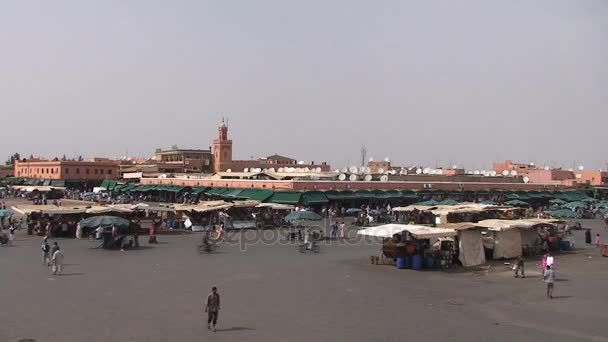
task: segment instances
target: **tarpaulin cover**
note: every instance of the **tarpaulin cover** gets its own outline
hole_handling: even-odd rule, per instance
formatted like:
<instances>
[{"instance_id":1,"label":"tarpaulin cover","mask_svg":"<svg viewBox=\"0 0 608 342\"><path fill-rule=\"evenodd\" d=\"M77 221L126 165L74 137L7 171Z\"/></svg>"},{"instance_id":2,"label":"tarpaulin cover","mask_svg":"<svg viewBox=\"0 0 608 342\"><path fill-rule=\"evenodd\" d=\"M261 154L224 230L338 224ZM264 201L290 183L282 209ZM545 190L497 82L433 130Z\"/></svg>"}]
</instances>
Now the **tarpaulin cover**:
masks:
<instances>
[{"instance_id":1,"label":"tarpaulin cover","mask_svg":"<svg viewBox=\"0 0 608 342\"><path fill-rule=\"evenodd\" d=\"M522 243L520 229L510 229L495 232L495 242L493 254L493 259L507 259L514 258L522 254Z\"/></svg>"},{"instance_id":2,"label":"tarpaulin cover","mask_svg":"<svg viewBox=\"0 0 608 342\"><path fill-rule=\"evenodd\" d=\"M478 229L471 229L459 231L459 259L464 267L469 267L481 265L486 262L481 231Z\"/></svg>"}]
</instances>

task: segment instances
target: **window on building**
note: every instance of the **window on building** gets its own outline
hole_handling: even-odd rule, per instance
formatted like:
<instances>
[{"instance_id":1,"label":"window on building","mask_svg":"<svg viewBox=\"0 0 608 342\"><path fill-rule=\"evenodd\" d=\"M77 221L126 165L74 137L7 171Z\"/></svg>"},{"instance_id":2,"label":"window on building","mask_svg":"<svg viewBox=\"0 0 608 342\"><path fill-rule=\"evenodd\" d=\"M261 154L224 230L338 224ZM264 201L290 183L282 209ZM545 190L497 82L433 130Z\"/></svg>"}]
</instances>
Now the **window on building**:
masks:
<instances>
[{"instance_id":1,"label":"window on building","mask_svg":"<svg viewBox=\"0 0 608 342\"><path fill-rule=\"evenodd\" d=\"M88 174L90 174L90 169L86 168L88 169L85 169L85 173Z\"/></svg>"},{"instance_id":2,"label":"window on building","mask_svg":"<svg viewBox=\"0 0 608 342\"><path fill-rule=\"evenodd\" d=\"M107 172L108 175L112 175L112 170L110 169L108 169Z\"/></svg>"},{"instance_id":3,"label":"window on building","mask_svg":"<svg viewBox=\"0 0 608 342\"><path fill-rule=\"evenodd\" d=\"M66 174L69 174L69 168L66 168L65 171Z\"/></svg>"},{"instance_id":4,"label":"window on building","mask_svg":"<svg viewBox=\"0 0 608 342\"><path fill-rule=\"evenodd\" d=\"M98 169L94 169L94 174L98 175L96 174L98 174Z\"/></svg>"},{"instance_id":5,"label":"window on building","mask_svg":"<svg viewBox=\"0 0 608 342\"><path fill-rule=\"evenodd\" d=\"M80 174L80 169L78 168L76 168L76 174Z\"/></svg>"},{"instance_id":6,"label":"window on building","mask_svg":"<svg viewBox=\"0 0 608 342\"><path fill-rule=\"evenodd\" d=\"M102 174L104 174L104 169L99 169L100 174L104 175Z\"/></svg>"},{"instance_id":7,"label":"window on building","mask_svg":"<svg viewBox=\"0 0 608 342\"><path fill-rule=\"evenodd\" d=\"M54 174L54 170L55 169L51 168L51 174Z\"/></svg>"},{"instance_id":8,"label":"window on building","mask_svg":"<svg viewBox=\"0 0 608 342\"><path fill-rule=\"evenodd\" d=\"M49 173L49 169L47 168L46 167L46 172L44 172L48 174Z\"/></svg>"}]
</instances>

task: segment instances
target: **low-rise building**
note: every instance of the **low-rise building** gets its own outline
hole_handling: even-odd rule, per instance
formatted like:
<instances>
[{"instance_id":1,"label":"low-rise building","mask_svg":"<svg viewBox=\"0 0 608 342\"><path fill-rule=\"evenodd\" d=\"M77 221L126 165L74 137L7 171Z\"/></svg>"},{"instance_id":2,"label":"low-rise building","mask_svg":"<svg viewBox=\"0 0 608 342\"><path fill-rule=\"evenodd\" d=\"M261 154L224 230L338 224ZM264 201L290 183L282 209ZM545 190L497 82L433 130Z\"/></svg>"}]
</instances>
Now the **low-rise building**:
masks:
<instances>
[{"instance_id":1,"label":"low-rise building","mask_svg":"<svg viewBox=\"0 0 608 342\"><path fill-rule=\"evenodd\" d=\"M114 180L119 178L119 169L120 161L112 160L105 158L95 158L88 161L60 160L56 159L52 160L30 159L32 160L24 159L15 162L14 171L14 176L18 177L29 178L57 180L102 180L109 179Z\"/></svg>"}]
</instances>

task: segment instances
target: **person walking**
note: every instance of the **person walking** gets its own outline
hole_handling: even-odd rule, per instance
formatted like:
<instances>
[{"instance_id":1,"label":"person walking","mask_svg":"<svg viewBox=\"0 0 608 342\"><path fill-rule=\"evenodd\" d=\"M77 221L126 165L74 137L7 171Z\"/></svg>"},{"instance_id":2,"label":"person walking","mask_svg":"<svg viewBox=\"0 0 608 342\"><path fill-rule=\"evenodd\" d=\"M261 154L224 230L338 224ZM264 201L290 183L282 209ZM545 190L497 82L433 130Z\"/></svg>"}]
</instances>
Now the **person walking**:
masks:
<instances>
[{"instance_id":1,"label":"person walking","mask_svg":"<svg viewBox=\"0 0 608 342\"><path fill-rule=\"evenodd\" d=\"M77 223L76 228L76 239L80 240L81 238L82 240L82 232L83 234L82 228L80 223L81 222Z\"/></svg>"},{"instance_id":2,"label":"person walking","mask_svg":"<svg viewBox=\"0 0 608 342\"><path fill-rule=\"evenodd\" d=\"M544 272L543 278L545 283L547 284L547 297L551 299L553 299L553 295L555 276L555 272L552 268L551 266L547 266L547 268Z\"/></svg>"},{"instance_id":3,"label":"person walking","mask_svg":"<svg viewBox=\"0 0 608 342\"><path fill-rule=\"evenodd\" d=\"M516 263L514 271L515 271L515 277L518 278L519 276L520 271L521 273L521 277L524 278L525 278L524 267L524 261L522 257L520 256L518 256L516 260Z\"/></svg>"},{"instance_id":4,"label":"person walking","mask_svg":"<svg viewBox=\"0 0 608 342\"><path fill-rule=\"evenodd\" d=\"M45 238L41 247L42 253L43 251L43 256L42 260L43 262L43 266L50 266L50 249L51 249L48 243L46 238Z\"/></svg>"},{"instance_id":5,"label":"person walking","mask_svg":"<svg viewBox=\"0 0 608 342\"><path fill-rule=\"evenodd\" d=\"M55 275L60 275L62 271L63 266L64 256L58 245L56 245L53 247L57 246L55 251L52 255L51 261L52 263L52 273Z\"/></svg>"},{"instance_id":6,"label":"person walking","mask_svg":"<svg viewBox=\"0 0 608 342\"><path fill-rule=\"evenodd\" d=\"M59 251L59 247L57 242L56 241L54 242L53 243L50 253L51 259L52 262L52 258L54 254L58 249Z\"/></svg>"},{"instance_id":7,"label":"person walking","mask_svg":"<svg viewBox=\"0 0 608 342\"><path fill-rule=\"evenodd\" d=\"M600 249L601 245L600 234L598 234L600 233L596 234L594 242L595 248L598 252Z\"/></svg>"},{"instance_id":8,"label":"person walking","mask_svg":"<svg viewBox=\"0 0 608 342\"><path fill-rule=\"evenodd\" d=\"M331 225L331 238L334 239L337 237L338 230L338 226L337 222L336 222Z\"/></svg>"},{"instance_id":9,"label":"person walking","mask_svg":"<svg viewBox=\"0 0 608 342\"><path fill-rule=\"evenodd\" d=\"M547 253L546 263L546 267L549 268L549 267L554 268L554 257L550 254L552 253Z\"/></svg>"},{"instance_id":10,"label":"person walking","mask_svg":"<svg viewBox=\"0 0 608 342\"><path fill-rule=\"evenodd\" d=\"M211 293L207 297L205 304L205 311L208 315L207 328L215 332L219 314L220 306L220 296L217 290L217 287L214 286Z\"/></svg>"},{"instance_id":11,"label":"person walking","mask_svg":"<svg viewBox=\"0 0 608 342\"><path fill-rule=\"evenodd\" d=\"M345 237L345 231L346 227L345 222L341 222L340 226L339 227L339 234L341 239L344 239Z\"/></svg>"}]
</instances>

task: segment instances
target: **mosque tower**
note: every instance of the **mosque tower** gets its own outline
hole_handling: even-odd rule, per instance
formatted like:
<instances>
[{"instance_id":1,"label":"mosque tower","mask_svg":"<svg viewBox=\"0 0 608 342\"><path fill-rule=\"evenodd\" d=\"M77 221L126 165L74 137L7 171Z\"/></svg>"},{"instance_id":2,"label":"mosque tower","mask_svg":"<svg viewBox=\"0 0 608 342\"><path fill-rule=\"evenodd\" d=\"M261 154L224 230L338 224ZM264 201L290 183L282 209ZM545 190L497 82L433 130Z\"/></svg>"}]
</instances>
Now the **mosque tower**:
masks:
<instances>
[{"instance_id":1,"label":"mosque tower","mask_svg":"<svg viewBox=\"0 0 608 342\"><path fill-rule=\"evenodd\" d=\"M221 123L218 129L218 139L213 140L213 154L214 172L220 172L225 170L221 166L232 163L232 140L228 140L228 128L223 117Z\"/></svg>"}]
</instances>

